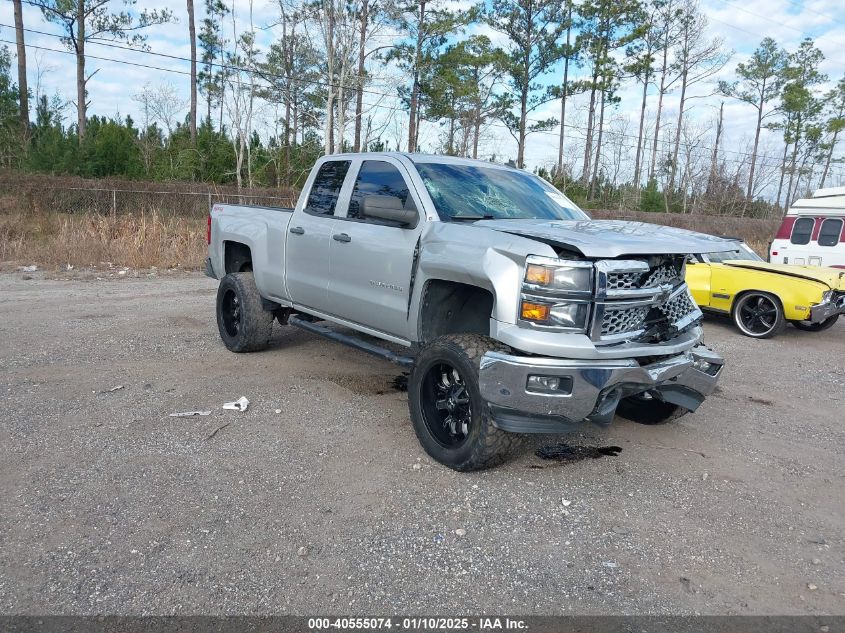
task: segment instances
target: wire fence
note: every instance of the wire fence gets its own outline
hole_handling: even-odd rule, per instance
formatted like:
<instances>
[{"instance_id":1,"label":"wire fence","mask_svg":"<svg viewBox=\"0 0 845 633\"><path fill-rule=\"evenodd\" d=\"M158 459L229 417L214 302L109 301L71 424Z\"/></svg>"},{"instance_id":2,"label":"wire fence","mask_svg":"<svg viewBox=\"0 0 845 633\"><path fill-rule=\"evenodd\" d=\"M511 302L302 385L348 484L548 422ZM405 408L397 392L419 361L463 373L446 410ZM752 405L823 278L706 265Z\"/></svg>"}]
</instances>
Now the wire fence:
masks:
<instances>
[{"instance_id":1,"label":"wire fence","mask_svg":"<svg viewBox=\"0 0 845 633\"><path fill-rule=\"evenodd\" d=\"M296 203L298 192L294 190L256 188L239 190L233 187L205 187L201 185L172 183L93 182L89 181L75 182L60 177L5 174L0 174L0 194L15 201L13 205L17 210L36 214L45 213L116 215L128 214L137 215L154 213L164 217L202 217L208 214L211 205L218 202L245 205L291 207Z\"/></svg>"}]
</instances>

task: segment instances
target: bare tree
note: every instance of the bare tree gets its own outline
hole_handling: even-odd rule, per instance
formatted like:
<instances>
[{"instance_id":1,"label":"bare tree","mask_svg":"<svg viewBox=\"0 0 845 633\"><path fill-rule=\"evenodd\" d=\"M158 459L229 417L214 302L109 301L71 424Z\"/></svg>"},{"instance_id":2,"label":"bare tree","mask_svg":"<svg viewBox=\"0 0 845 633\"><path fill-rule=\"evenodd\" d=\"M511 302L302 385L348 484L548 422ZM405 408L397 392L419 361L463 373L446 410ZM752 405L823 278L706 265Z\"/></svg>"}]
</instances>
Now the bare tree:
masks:
<instances>
[{"instance_id":1,"label":"bare tree","mask_svg":"<svg viewBox=\"0 0 845 633\"><path fill-rule=\"evenodd\" d=\"M239 34L234 0L231 9L233 44L232 50L227 56L227 69L225 80L228 85L225 102L232 128L231 142L235 156L235 175L238 188L243 186L244 167L246 167L248 186L253 187L252 156L252 148L251 139L253 131L253 120L255 113L255 103L258 91L258 50L255 43L255 33L253 23L253 3L249 1L249 30Z\"/></svg>"},{"instance_id":2,"label":"bare tree","mask_svg":"<svg viewBox=\"0 0 845 633\"><path fill-rule=\"evenodd\" d=\"M681 84L680 89L679 110L672 159L670 164L671 172L669 181L670 193L675 184L687 94L689 87L715 75L726 65L732 54L724 52L724 44L722 38L707 39L707 19L699 9L696 0L691 0L685 5L681 23L680 37L676 53L676 66L679 70Z\"/></svg>"}]
</instances>

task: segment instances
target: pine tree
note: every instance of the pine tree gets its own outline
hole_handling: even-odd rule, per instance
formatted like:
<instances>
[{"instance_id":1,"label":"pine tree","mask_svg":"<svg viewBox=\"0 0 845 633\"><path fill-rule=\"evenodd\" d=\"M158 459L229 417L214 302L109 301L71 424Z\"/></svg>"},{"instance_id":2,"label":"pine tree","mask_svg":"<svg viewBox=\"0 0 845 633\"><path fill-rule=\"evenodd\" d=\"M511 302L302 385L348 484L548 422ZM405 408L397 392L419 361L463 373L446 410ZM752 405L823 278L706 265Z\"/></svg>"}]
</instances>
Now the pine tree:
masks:
<instances>
[{"instance_id":1,"label":"pine tree","mask_svg":"<svg viewBox=\"0 0 845 633\"><path fill-rule=\"evenodd\" d=\"M487 21L491 28L507 37L509 41L505 50L508 58L507 71L509 88L513 96L507 95L503 102L502 114L501 118L517 142L517 167L524 168L526 138L531 133L551 129L558 123L555 118L529 123L528 118L537 109L555 97L556 92L539 81L541 77L548 73L563 56L565 51L559 40L566 28L567 13L561 0L492 0L490 9L487 14ZM512 112L511 107L517 107L517 113Z\"/></svg>"},{"instance_id":2,"label":"pine tree","mask_svg":"<svg viewBox=\"0 0 845 633\"><path fill-rule=\"evenodd\" d=\"M756 111L756 119L755 134L746 193L746 203L743 207L743 212L748 203L753 202L756 170L761 129L765 121L779 113L779 107L768 107L779 98L784 85L784 72L787 62L787 54L773 39L767 37L762 40L759 46L752 54L748 62L737 64L736 73L741 80L734 82L720 82L719 89L722 93L754 107Z\"/></svg>"}]
</instances>

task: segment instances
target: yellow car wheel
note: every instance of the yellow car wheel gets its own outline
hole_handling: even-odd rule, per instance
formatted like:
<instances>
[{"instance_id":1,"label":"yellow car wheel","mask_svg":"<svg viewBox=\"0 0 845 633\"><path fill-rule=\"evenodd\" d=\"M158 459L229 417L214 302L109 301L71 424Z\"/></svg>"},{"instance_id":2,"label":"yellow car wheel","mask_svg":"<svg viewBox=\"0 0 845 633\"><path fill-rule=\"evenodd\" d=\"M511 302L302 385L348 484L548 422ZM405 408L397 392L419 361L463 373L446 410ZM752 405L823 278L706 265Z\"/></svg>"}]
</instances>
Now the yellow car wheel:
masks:
<instances>
[{"instance_id":1,"label":"yellow car wheel","mask_svg":"<svg viewBox=\"0 0 845 633\"><path fill-rule=\"evenodd\" d=\"M732 318L739 331L749 337L762 339L774 337L784 329L786 322L780 300L774 295L759 291L748 291L736 299L732 311Z\"/></svg>"}]
</instances>

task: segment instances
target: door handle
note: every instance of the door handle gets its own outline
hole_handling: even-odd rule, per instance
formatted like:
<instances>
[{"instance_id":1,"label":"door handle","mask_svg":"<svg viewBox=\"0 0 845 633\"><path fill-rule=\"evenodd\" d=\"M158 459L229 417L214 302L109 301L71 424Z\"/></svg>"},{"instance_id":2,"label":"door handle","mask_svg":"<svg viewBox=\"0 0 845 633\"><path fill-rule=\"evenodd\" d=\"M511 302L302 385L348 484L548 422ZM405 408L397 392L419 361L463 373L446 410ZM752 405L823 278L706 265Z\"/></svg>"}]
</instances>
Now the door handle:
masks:
<instances>
[{"instance_id":1,"label":"door handle","mask_svg":"<svg viewBox=\"0 0 845 633\"><path fill-rule=\"evenodd\" d=\"M302 235L305 234L305 230L301 227L291 227L289 230L290 233L298 235Z\"/></svg>"},{"instance_id":2,"label":"door handle","mask_svg":"<svg viewBox=\"0 0 845 633\"><path fill-rule=\"evenodd\" d=\"M334 240L340 242L351 242L351 239L349 235L345 233L341 233L339 234L334 234L333 237Z\"/></svg>"}]
</instances>

